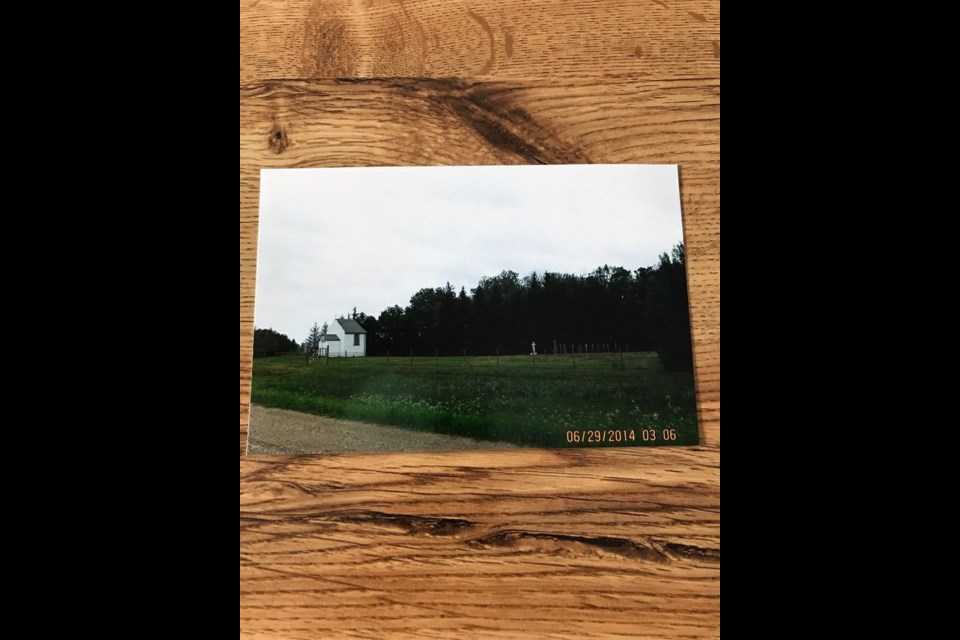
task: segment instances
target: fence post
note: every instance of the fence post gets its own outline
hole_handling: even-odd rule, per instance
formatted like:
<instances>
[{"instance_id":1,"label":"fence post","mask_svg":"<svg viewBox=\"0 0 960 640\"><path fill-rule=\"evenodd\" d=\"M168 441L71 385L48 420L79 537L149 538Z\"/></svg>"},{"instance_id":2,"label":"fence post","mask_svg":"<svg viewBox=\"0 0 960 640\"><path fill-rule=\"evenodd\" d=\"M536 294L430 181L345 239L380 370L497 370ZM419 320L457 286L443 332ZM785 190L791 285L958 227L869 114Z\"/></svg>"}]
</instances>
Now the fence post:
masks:
<instances>
[{"instance_id":1,"label":"fence post","mask_svg":"<svg viewBox=\"0 0 960 640\"><path fill-rule=\"evenodd\" d=\"M464 347L463 352L463 364L465 367L467 363L466 360L466 350Z\"/></svg>"},{"instance_id":2,"label":"fence post","mask_svg":"<svg viewBox=\"0 0 960 640\"><path fill-rule=\"evenodd\" d=\"M624 359L623 356L623 352L620 352L620 356L621 366L622 369L625 369Z\"/></svg>"},{"instance_id":3,"label":"fence post","mask_svg":"<svg viewBox=\"0 0 960 640\"><path fill-rule=\"evenodd\" d=\"M499 366L499 346L497 346L496 351L496 362L498 368Z\"/></svg>"}]
</instances>

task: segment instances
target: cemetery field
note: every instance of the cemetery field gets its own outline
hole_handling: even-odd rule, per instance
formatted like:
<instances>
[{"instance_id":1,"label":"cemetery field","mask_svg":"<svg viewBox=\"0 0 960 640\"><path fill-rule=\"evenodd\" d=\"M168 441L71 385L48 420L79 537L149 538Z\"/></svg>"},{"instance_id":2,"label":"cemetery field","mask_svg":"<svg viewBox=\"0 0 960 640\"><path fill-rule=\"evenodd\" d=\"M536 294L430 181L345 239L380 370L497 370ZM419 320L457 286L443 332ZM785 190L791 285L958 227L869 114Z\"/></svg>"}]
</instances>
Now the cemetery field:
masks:
<instances>
[{"instance_id":1,"label":"cemetery field","mask_svg":"<svg viewBox=\"0 0 960 640\"><path fill-rule=\"evenodd\" d=\"M409 429L529 446L560 447L601 446L644 446L696 444L698 440L693 374L664 372L655 352L638 353L519 356L405 357L334 358L307 363L304 354L254 359L252 397L254 404L350 420L398 426Z\"/></svg>"}]
</instances>

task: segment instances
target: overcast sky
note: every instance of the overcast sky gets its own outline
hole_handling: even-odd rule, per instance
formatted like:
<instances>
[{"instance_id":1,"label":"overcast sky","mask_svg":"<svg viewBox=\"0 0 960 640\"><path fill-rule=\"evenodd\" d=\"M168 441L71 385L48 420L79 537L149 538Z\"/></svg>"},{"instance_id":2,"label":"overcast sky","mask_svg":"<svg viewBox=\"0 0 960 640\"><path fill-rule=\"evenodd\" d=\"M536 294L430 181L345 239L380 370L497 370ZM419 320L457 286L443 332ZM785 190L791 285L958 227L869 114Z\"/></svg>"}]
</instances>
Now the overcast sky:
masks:
<instances>
[{"instance_id":1,"label":"overcast sky","mask_svg":"<svg viewBox=\"0 0 960 640\"><path fill-rule=\"evenodd\" d=\"M314 322L323 324L354 309L376 316L389 305L407 306L412 295L421 288L443 286L449 281L457 291L464 285L469 293L481 277L512 269L522 277L533 271L584 274L604 264L632 269L655 264L659 255L683 239L676 165L565 165L557 166L409 167L262 170L255 322L257 328L272 328L301 342Z\"/></svg>"}]
</instances>

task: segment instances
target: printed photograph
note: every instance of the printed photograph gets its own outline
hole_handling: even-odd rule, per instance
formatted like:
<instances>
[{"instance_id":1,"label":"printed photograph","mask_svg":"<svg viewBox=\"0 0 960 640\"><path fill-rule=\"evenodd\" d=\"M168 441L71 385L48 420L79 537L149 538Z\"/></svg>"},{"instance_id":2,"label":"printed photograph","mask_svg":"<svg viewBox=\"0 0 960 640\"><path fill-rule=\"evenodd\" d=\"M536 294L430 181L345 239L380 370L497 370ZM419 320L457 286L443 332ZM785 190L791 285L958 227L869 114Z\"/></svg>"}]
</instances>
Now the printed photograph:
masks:
<instances>
[{"instance_id":1,"label":"printed photograph","mask_svg":"<svg viewBox=\"0 0 960 640\"><path fill-rule=\"evenodd\" d=\"M472 449L673 446L699 443L678 171L676 165L567 165L559 166L397 167L261 170L252 390L248 447L249 454L309 454L405 451L452 451Z\"/></svg>"}]
</instances>

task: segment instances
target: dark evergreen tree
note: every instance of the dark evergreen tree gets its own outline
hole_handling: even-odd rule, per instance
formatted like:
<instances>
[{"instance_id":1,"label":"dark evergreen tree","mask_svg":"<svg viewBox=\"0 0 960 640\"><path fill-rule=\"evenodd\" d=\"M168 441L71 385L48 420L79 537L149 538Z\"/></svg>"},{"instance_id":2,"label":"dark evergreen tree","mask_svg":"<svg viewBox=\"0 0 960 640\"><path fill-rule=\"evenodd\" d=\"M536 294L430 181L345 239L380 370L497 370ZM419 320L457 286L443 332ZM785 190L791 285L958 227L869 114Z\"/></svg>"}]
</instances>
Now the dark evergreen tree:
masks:
<instances>
[{"instance_id":1,"label":"dark evergreen tree","mask_svg":"<svg viewBox=\"0 0 960 640\"><path fill-rule=\"evenodd\" d=\"M320 337L326 332L315 322L310 329L307 337L304 341L304 349L309 353L315 353L320 345Z\"/></svg>"}]
</instances>

